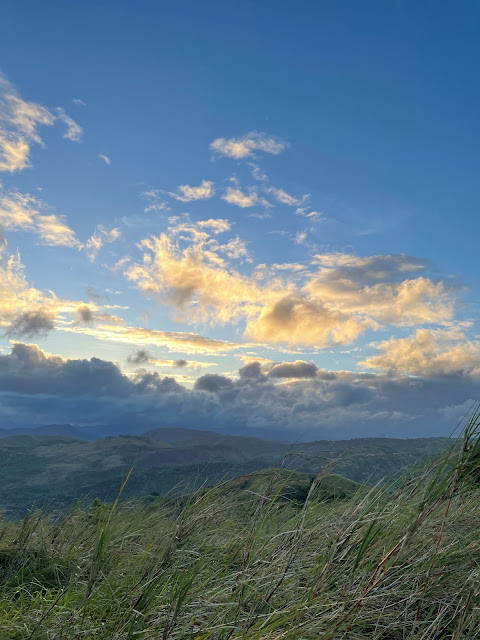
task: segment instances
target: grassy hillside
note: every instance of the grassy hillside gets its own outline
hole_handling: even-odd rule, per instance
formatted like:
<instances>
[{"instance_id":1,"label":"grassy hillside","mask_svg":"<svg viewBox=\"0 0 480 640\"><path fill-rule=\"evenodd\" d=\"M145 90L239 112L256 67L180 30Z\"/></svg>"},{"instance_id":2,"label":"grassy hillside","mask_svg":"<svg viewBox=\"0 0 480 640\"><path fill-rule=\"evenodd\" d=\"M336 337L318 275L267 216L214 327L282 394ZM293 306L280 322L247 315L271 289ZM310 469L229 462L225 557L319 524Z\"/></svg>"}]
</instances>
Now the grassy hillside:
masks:
<instances>
[{"instance_id":1,"label":"grassy hillside","mask_svg":"<svg viewBox=\"0 0 480 640\"><path fill-rule=\"evenodd\" d=\"M321 441L290 446L277 442L183 429L158 429L141 436L115 436L89 442L65 436L49 435L32 435L13 436L0 439L0 506L9 517L20 517L32 506L40 507L48 500L52 510L64 509L77 499L112 501L115 497L122 480L133 465L134 470L124 493L126 498L151 494L184 493L200 486L247 474L266 467L281 466L312 474L324 469L359 482L373 484L383 478L390 478L403 469L446 447L445 439L405 440L372 439L341 441Z\"/></svg>"},{"instance_id":2,"label":"grassy hillside","mask_svg":"<svg viewBox=\"0 0 480 640\"><path fill-rule=\"evenodd\" d=\"M451 450L430 463L428 467L391 485L368 489L351 480L322 473L314 476L281 469L268 469L202 489L188 496L158 498L140 502L120 502L108 507L97 500L87 508L74 507L58 521L40 513L31 513L20 523L4 521L0 525L0 637L12 640L98 640L196 640L406 640L476 639L480 623L480 535L477 524L480 517L480 446L474 426L469 428L462 450Z\"/></svg>"}]
</instances>

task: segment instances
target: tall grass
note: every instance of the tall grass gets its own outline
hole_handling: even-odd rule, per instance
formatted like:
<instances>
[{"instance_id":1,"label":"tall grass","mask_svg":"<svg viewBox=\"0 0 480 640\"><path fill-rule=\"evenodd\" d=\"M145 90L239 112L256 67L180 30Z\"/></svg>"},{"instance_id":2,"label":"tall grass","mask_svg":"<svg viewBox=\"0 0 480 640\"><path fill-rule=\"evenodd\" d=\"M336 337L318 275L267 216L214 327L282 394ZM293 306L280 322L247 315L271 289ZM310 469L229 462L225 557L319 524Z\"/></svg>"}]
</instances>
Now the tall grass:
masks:
<instances>
[{"instance_id":1,"label":"tall grass","mask_svg":"<svg viewBox=\"0 0 480 640\"><path fill-rule=\"evenodd\" d=\"M32 639L41 640L219 639L358 640L456 640L480 637L480 446L479 442L480 410L474 409L460 443L435 460L391 486L362 487L351 497L332 501L320 490L327 471L321 471L301 501L293 490L297 475L283 468L197 490L187 497L159 498L150 504L117 501L111 508L95 501L88 510L75 505L59 521L42 512L29 513L22 523L0 522L0 638L8 640Z\"/></svg>"}]
</instances>

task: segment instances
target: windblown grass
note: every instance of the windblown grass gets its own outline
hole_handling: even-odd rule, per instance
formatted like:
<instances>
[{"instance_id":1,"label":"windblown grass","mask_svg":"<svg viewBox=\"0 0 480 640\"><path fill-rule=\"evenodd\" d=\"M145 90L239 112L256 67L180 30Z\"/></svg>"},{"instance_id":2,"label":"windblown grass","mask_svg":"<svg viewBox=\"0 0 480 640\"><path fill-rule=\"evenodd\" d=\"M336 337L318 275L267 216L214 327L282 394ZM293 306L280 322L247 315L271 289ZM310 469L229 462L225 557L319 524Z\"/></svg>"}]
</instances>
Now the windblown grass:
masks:
<instances>
[{"instance_id":1,"label":"windblown grass","mask_svg":"<svg viewBox=\"0 0 480 640\"><path fill-rule=\"evenodd\" d=\"M480 411L475 409L466 428L460 449L454 447L423 469L391 486L361 487L334 495L324 489L332 479L323 470L306 490L296 473L281 468L204 488L184 498L160 498L149 504L117 501L112 507L94 501L89 509L74 506L58 521L41 512L32 512L20 523L0 522L0 638L47 640L208 639L375 640L428 640L477 638L480 630L480 446L478 438Z\"/></svg>"}]
</instances>

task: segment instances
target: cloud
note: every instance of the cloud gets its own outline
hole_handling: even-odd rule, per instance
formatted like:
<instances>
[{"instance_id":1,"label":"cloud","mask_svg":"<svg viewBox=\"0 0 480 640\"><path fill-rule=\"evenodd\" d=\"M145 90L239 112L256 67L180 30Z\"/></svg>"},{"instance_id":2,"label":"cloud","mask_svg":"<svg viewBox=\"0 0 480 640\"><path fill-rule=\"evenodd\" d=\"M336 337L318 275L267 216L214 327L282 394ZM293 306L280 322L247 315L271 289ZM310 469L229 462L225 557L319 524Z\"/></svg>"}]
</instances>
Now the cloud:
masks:
<instances>
[{"instance_id":1,"label":"cloud","mask_svg":"<svg viewBox=\"0 0 480 640\"><path fill-rule=\"evenodd\" d=\"M120 238L121 234L120 230L117 228L107 229L102 225L98 225L95 230L94 234L89 238L85 244L85 250L90 261L93 263L97 255L100 250L105 244L114 242Z\"/></svg>"},{"instance_id":2,"label":"cloud","mask_svg":"<svg viewBox=\"0 0 480 640\"><path fill-rule=\"evenodd\" d=\"M269 371L267 375L271 378L313 378L316 376L318 369L314 363L308 363L304 361L298 360L294 362L284 362L279 364L275 364Z\"/></svg>"},{"instance_id":3,"label":"cloud","mask_svg":"<svg viewBox=\"0 0 480 640\"><path fill-rule=\"evenodd\" d=\"M85 323L91 323L94 319L94 315L91 308L87 305L80 305L76 310L78 322Z\"/></svg>"},{"instance_id":4,"label":"cloud","mask_svg":"<svg viewBox=\"0 0 480 640\"><path fill-rule=\"evenodd\" d=\"M202 391L210 393L215 393L219 391L222 391L233 388L233 383L230 379L220 375L214 374L206 374L199 378L195 383L194 389L198 391Z\"/></svg>"},{"instance_id":5,"label":"cloud","mask_svg":"<svg viewBox=\"0 0 480 640\"><path fill-rule=\"evenodd\" d=\"M66 124L67 129L63 136L65 138L75 142L80 142L83 134L83 129L70 117L66 114L65 110L59 107L57 110L57 118Z\"/></svg>"},{"instance_id":6,"label":"cloud","mask_svg":"<svg viewBox=\"0 0 480 640\"><path fill-rule=\"evenodd\" d=\"M220 155L237 159L252 157L256 151L260 151L274 155L277 155L287 147L286 143L263 133L255 132L251 132L241 137L228 139L224 138L217 138L210 144L210 149Z\"/></svg>"},{"instance_id":7,"label":"cloud","mask_svg":"<svg viewBox=\"0 0 480 640\"><path fill-rule=\"evenodd\" d=\"M75 248L80 248L80 244L75 235L75 232L63 221L62 217L54 215L42 215L37 218L37 232L41 239L43 244L54 246L65 246Z\"/></svg>"},{"instance_id":8,"label":"cloud","mask_svg":"<svg viewBox=\"0 0 480 640\"><path fill-rule=\"evenodd\" d=\"M216 366L216 363L208 362L204 362L193 360L177 359L173 360L156 358L145 349L139 349L127 358L127 362L137 365L149 364L158 367L165 367L182 369L183 368L191 368L196 369L207 368L212 366Z\"/></svg>"},{"instance_id":9,"label":"cloud","mask_svg":"<svg viewBox=\"0 0 480 640\"><path fill-rule=\"evenodd\" d=\"M374 346L379 354L366 359L359 364L368 368L386 371L392 374L404 374L429 377L450 376L480 375L480 341L469 341L462 332L447 330L436 330L418 329L414 336L398 339L392 338Z\"/></svg>"},{"instance_id":10,"label":"cloud","mask_svg":"<svg viewBox=\"0 0 480 640\"><path fill-rule=\"evenodd\" d=\"M321 347L338 344L349 344L368 329L375 330L383 325L406 326L450 322L453 317L455 290L427 276L428 263L405 255L383 255L360 257L348 254L317 254L306 265L257 265L249 276L240 272L230 262L237 254L227 249L231 243L220 245L205 229L195 225L181 223L156 237L152 236L141 241L139 245L143 253L142 262L133 263L126 272L127 279L136 283L144 295L158 297L173 308L176 318L220 324L245 322L245 338L261 343Z\"/></svg>"},{"instance_id":11,"label":"cloud","mask_svg":"<svg viewBox=\"0 0 480 640\"><path fill-rule=\"evenodd\" d=\"M80 249L81 245L77 239L74 232L64 221L64 217L51 214L42 213L46 208L45 203L29 195L18 192L10 192L5 194L0 192L0 227L8 231L14 231L21 230L34 232L39 236L41 243L51 246L65 246Z\"/></svg>"},{"instance_id":12,"label":"cloud","mask_svg":"<svg viewBox=\"0 0 480 640\"><path fill-rule=\"evenodd\" d=\"M99 358L71 359L45 352L36 345L16 342L9 353L0 355L0 420L15 424L43 424L68 422L76 424L114 424L143 431L158 425L216 429L236 433L304 440L361 437L376 435L409 436L447 435L480 390L480 381L473 376L437 378L400 376L395 378L382 374L359 374L318 370L314 377L294 378L273 378L262 373L259 363L252 363L240 370L238 378L209 374L199 377L190 391L172 378L140 369L136 374L127 376L114 364Z\"/></svg>"},{"instance_id":13,"label":"cloud","mask_svg":"<svg viewBox=\"0 0 480 640\"><path fill-rule=\"evenodd\" d=\"M110 166L111 165L111 161L109 157L106 155L102 153L99 153L98 156L99 159L103 161L106 165Z\"/></svg>"},{"instance_id":14,"label":"cloud","mask_svg":"<svg viewBox=\"0 0 480 640\"><path fill-rule=\"evenodd\" d=\"M164 347L171 351L192 354L219 354L243 348L243 344L214 339L188 332L176 332L130 326L125 324L105 323L99 322L92 327L76 325L62 328L67 331L89 335L103 341L137 345Z\"/></svg>"},{"instance_id":15,"label":"cloud","mask_svg":"<svg viewBox=\"0 0 480 640\"><path fill-rule=\"evenodd\" d=\"M288 344L294 346L308 345L321 347L331 344L349 344L368 328L375 328L375 323L369 319L360 319L340 312L325 306L320 301L310 300L303 296L293 294L275 298L264 305L258 317L250 321L247 325L245 333L246 337L257 342L267 342L271 344Z\"/></svg>"},{"instance_id":16,"label":"cloud","mask_svg":"<svg viewBox=\"0 0 480 640\"><path fill-rule=\"evenodd\" d=\"M79 141L82 130L62 109L57 110L57 115L45 107L33 102L29 102L22 99L5 76L0 73L0 171L13 173L24 169L30 166L31 147L35 144L45 146L38 131L41 126L53 126L59 120L67 124L67 131L64 137L74 141Z\"/></svg>"},{"instance_id":17,"label":"cloud","mask_svg":"<svg viewBox=\"0 0 480 640\"><path fill-rule=\"evenodd\" d=\"M194 187L187 185L180 185L177 190L181 193L169 192L168 195L182 202L189 202L195 200L202 200L211 198L215 194L214 183L203 179L200 186Z\"/></svg>"},{"instance_id":18,"label":"cloud","mask_svg":"<svg viewBox=\"0 0 480 640\"><path fill-rule=\"evenodd\" d=\"M302 200L292 196L282 189L273 187L269 187L265 189L266 193L273 195L278 202L282 204L290 205L292 206L300 204Z\"/></svg>"},{"instance_id":19,"label":"cloud","mask_svg":"<svg viewBox=\"0 0 480 640\"><path fill-rule=\"evenodd\" d=\"M305 217L312 222L316 222L325 215L324 213L319 211L311 210L305 207L299 207L295 210L295 214Z\"/></svg>"},{"instance_id":20,"label":"cloud","mask_svg":"<svg viewBox=\"0 0 480 640\"><path fill-rule=\"evenodd\" d=\"M307 232L303 231L304 232L298 231L297 231L295 236L294 241L296 244L303 244L305 241L307 237Z\"/></svg>"},{"instance_id":21,"label":"cloud","mask_svg":"<svg viewBox=\"0 0 480 640\"><path fill-rule=\"evenodd\" d=\"M255 191L251 191L248 193L243 192L240 188L232 187L227 187L225 193L222 197L222 199L231 204L234 204L239 207L244 208L248 208L254 206L258 201L258 197Z\"/></svg>"},{"instance_id":22,"label":"cloud","mask_svg":"<svg viewBox=\"0 0 480 640\"><path fill-rule=\"evenodd\" d=\"M73 103L79 106L87 106L86 102L78 98L71 99Z\"/></svg>"},{"instance_id":23,"label":"cloud","mask_svg":"<svg viewBox=\"0 0 480 640\"><path fill-rule=\"evenodd\" d=\"M6 332L8 336L17 338L22 337L30 338L34 337L45 336L55 328L54 319L52 313L43 309L39 309L35 311L29 311L22 313L15 317L10 326Z\"/></svg>"},{"instance_id":24,"label":"cloud","mask_svg":"<svg viewBox=\"0 0 480 640\"><path fill-rule=\"evenodd\" d=\"M141 349L127 357L127 361L132 364L136 364L136 365L148 363L152 357L148 351L144 349Z\"/></svg>"},{"instance_id":25,"label":"cloud","mask_svg":"<svg viewBox=\"0 0 480 640\"><path fill-rule=\"evenodd\" d=\"M53 329L65 331L71 331L78 323L99 322L105 325L122 321L118 318L102 311L102 309L110 309L109 305L102 307L92 302L87 306L83 301L60 298L50 291L44 292L29 285L25 276L24 267L18 254L9 255L6 246L0 253L0 328L8 335L18 337L32 337L36 335L44 335L49 331Z\"/></svg>"}]
</instances>

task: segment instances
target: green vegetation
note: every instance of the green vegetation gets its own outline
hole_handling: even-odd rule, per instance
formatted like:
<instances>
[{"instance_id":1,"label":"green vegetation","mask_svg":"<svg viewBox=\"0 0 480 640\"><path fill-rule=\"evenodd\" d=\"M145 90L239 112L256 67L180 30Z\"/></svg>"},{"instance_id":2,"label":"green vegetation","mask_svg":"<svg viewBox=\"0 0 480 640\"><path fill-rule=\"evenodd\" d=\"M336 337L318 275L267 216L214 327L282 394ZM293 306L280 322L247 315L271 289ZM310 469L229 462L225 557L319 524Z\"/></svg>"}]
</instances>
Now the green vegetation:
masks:
<instances>
[{"instance_id":1,"label":"green vegetation","mask_svg":"<svg viewBox=\"0 0 480 640\"><path fill-rule=\"evenodd\" d=\"M134 471L122 495L126 499L153 493L161 495L186 493L206 484L213 484L269 467L286 467L314 475L324 468L358 482L373 484L385 478L390 478L414 464L446 448L450 442L442 438L407 440L378 438L343 441L321 441L301 443L294 445L252 438L222 435L212 432L183 429L158 429L139 436L125 436L109 437L89 442L61 435L20 435L0 438L0 504L7 516L13 518L22 517L31 506L42 507L48 502L50 511L66 510L79 496L87 502L97 498L106 503L114 500L122 477L134 466Z\"/></svg>"},{"instance_id":2,"label":"green vegetation","mask_svg":"<svg viewBox=\"0 0 480 640\"><path fill-rule=\"evenodd\" d=\"M475 413L467 427L461 448L452 447L422 468L391 484L370 488L324 470L315 476L285 469L271 468L202 488L187 495L120 501L134 476L127 476L112 507L97 500L87 508L73 506L59 520L37 511L30 512L21 522L3 521L0 526L0 637L10 640L98 640L208 640L342 640L456 640L477 638L480 625L480 532L480 444L478 440L480 412Z\"/></svg>"}]
</instances>

